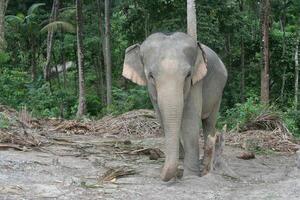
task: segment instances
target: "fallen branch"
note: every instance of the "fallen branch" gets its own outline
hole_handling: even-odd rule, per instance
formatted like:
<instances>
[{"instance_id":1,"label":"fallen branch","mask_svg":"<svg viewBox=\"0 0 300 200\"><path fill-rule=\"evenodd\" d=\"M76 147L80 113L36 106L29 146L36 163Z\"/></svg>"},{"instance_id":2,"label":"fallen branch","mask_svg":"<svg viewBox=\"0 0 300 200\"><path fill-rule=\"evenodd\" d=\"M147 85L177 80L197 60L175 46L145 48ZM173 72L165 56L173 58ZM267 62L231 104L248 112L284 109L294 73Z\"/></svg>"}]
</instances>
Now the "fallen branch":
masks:
<instances>
[{"instance_id":1,"label":"fallen branch","mask_svg":"<svg viewBox=\"0 0 300 200\"><path fill-rule=\"evenodd\" d=\"M127 175L132 175L136 174L136 171L133 169L131 169L126 166L124 167L119 167L114 169L112 168L108 169L100 178L100 182L104 182L113 181L120 177L129 176Z\"/></svg>"}]
</instances>

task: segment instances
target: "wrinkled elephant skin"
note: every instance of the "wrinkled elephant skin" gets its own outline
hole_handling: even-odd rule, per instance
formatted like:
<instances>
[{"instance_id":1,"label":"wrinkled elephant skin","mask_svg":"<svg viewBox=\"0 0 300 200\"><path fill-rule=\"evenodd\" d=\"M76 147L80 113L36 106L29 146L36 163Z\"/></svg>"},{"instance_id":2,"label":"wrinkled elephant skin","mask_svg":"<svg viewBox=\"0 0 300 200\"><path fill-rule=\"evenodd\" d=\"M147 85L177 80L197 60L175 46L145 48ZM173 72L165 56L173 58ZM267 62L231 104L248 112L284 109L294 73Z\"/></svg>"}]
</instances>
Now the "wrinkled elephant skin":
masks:
<instances>
[{"instance_id":1,"label":"wrinkled elephant skin","mask_svg":"<svg viewBox=\"0 0 300 200\"><path fill-rule=\"evenodd\" d=\"M165 133L166 159L161 174L162 181L168 181L176 175L179 157L179 146L182 145L184 152L184 177L189 176L196 176L200 175L199 160L199 122L202 121L205 143L205 149L203 161L204 166L202 174L208 173L212 168L215 146L215 135L216 131L215 127L223 91L227 80L227 72L225 66L215 52L205 45L198 43L188 35L184 33L177 32L169 35L161 33L156 33L149 36L141 45L136 44L127 48L124 61L123 72L123 76L140 85L147 85L151 100Z\"/></svg>"}]
</instances>

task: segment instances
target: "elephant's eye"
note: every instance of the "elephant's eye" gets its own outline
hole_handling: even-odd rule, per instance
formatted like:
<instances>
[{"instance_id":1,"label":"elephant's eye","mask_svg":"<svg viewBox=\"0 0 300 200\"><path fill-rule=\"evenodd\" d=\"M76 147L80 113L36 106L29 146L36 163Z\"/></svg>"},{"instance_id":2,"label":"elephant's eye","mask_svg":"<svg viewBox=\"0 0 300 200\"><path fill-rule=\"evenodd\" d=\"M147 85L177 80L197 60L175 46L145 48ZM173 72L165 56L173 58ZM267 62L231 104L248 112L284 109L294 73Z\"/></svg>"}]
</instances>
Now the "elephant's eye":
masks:
<instances>
[{"instance_id":1,"label":"elephant's eye","mask_svg":"<svg viewBox=\"0 0 300 200\"><path fill-rule=\"evenodd\" d=\"M191 76L191 72L189 71L186 77L187 78L189 78Z\"/></svg>"},{"instance_id":2,"label":"elephant's eye","mask_svg":"<svg viewBox=\"0 0 300 200\"><path fill-rule=\"evenodd\" d=\"M151 73L150 72L148 76L150 77L148 78L154 80L153 74Z\"/></svg>"},{"instance_id":3,"label":"elephant's eye","mask_svg":"<svg viewBox=\"0 0 300 200\"><path fill-rule=\"evenodd\" d=\"M153 74L150 72L148 76L151 83L154 84L155 84L155 80Z\"/></svg>"}]
</instances>

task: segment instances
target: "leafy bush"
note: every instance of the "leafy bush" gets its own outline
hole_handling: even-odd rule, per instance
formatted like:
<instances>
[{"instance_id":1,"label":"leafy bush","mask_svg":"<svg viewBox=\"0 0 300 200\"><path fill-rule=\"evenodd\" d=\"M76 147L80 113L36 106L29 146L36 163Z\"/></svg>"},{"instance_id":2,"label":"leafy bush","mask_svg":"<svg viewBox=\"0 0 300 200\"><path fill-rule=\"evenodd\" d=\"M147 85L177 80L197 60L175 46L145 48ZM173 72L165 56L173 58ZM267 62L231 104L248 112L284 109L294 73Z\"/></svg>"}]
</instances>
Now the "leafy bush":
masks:
<instances>
[{"instance_id":1,"label":"leafy bush","mask_svg":"<svg viewBox=\"0 0 300 200\"><path fill-rule=\"evenodd\" d=\"M253 96L249 98L245 103L237 103L234 107L227 110L220 119L219 127L226 124L229 130L235 129L236 130L242 130L246 128L250 125L254 123L256 119L260 119L264 116L268 115L275 120L276 119L280 120L286 126L288 130L296 136L300 136L299 129L300 131L300 115L299 111L295 111L291 110L283 111L279 110L276 106L272 105L273 106L266 106L261 104L258 97Z\"/></svg>"},{"instance_id":2,"label":"leafy bush","mask_svg":"<svg viewBox=\"0 0 300 200\"><path fill-rule=\"evenodd\" d=\"M32 83L27 73L16 70L4 69L0 71L0 103L7 105L16 109L20 109L21 107L26 105L29 111L31 111L34 116L43 117L57 117L62 114L62 110L61 106L65 108L63 116L67 118L74 115L71 109L72 105L76 104L77 98L78 97L74 96L70 90L66 90L52 86L52 91L51 91L49 83L45 83L45 82L41 80L37 80L36 82Z\"/></svg>"},{"instance_id":3,"label":"leafy bush","mask_svg":"<svg viewBox=\"0 0 300 200\"><path fill-rule=\"evenodd\" d=\"M107 108L104 108L103 113L104 114L111 114L115 115L130 111L130 110L137 109L148 109L152 108L151 102L147 91L145 88L134 88L130 89L127 91L123 89L114 87L112 91L113 99L113 104Z\"/></svg>"},{"instance_id":4,"label":"leafy bush","mask_svg":"<svg viewBox=\"0 0 300 200\"><path fill-rule=\"evenodd\" d=\"M296 137L300 137L300 110L296 111L292 109L288 109L287 111L283 112L283 119L285 123L288 128Z\"/></svg>"},{"instance_id":5,"label":"leafy bush","mask_svg":"<svg viewBox=\"0 0 300 200\"><path fill-rule=\"evenodd\" d=\"M4 52L0 52L0 64L4 64L8 62L10 59L10 57L8 53Z\"/></svg>"},{"instance_id":6,"label":"leafy bush","mask_svg":"<svg viewBox=\"0 0 300 200\"><path fill-rule=\"evenodd\" d=\"M8 128L9 127L11 123L9 118L4 115L4 114L0 112L0 129Z\"/></svg>"},{"instance_id":7,"label":"leafy bush","mask_svg":"<svg viewBox=\"0 0 300 200\"><path fill-rule=\"evenodd\" d=\"M1 70L0 68L0 103L16 108L21 108L19 107L23 105L22 104L27 98L27 89L26 85L29 83L29 79L27 74L28 73L15 70L5 69Z\"/></svg>"},{"instance_id":8,"label":"leafy bush","mask_svg":"<svg viewBox=\"0 0 300 200\"><path fill-rule=\"evenodd\" d=\"M220 119L221 123L220 125L224 125L227 124L227 126L231 131L231 129L235 129L243 126L252 119L262 113L263 110L265 109L263 105L259 103L259 99L256 97L249 97L246 102L241 104L242 103L236 103L234 107L229 109L225 111L222 118Z\"/></svg>"}]
</instances>

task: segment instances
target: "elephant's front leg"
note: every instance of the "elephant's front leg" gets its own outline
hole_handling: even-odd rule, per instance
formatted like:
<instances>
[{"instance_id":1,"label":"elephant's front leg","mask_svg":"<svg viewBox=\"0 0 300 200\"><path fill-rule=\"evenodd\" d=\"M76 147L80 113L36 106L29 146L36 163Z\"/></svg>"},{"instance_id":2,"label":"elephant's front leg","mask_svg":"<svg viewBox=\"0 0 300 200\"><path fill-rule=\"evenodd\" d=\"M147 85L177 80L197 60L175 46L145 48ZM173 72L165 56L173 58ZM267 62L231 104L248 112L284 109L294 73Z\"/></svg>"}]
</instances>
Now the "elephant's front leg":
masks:
<instances>
[{"instance_id":1,"label":"elephant's front leg","mask_svg":"<svg viewBox=\"0 0 300 200\"><path fill-rule=\"evenodd\" d=\"M182 129L181 134L182 134L184 153L184 170L183 177L192 176L199 176L200 174L199 152L199 128L200 130L199 124L200 120L199 116L199 112L196 111L200 109L195 104L192 99L189 98L187 103L185 105L184 112L183 110Z\"/></svg>"}]
</instances>

